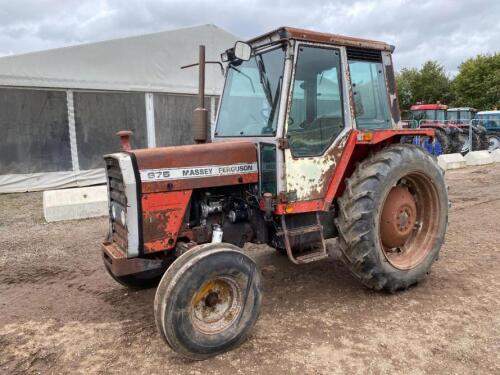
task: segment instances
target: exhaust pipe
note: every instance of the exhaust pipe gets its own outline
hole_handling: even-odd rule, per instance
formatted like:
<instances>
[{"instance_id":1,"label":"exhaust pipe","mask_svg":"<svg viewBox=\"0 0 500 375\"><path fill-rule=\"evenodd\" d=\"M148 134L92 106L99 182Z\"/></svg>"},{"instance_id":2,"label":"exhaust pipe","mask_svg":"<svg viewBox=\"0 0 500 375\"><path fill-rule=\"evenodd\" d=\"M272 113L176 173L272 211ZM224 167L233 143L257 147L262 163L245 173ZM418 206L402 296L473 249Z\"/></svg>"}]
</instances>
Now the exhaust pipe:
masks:
<instances>
[{"instance_id":1,"label":"exhaust pipe","mask_svg":"<svg viewBox=\"0 0 500 375\"><path fill-rule=\"evenodd\" d=\"M199 71L198 103L198 107L194 110L193 117L192 131L195 144L196 143L207 143L208 123L208 111L205 107L205 46L200 44L199 49L199 61L198 65Z\"/></svg>"}]
</instances>

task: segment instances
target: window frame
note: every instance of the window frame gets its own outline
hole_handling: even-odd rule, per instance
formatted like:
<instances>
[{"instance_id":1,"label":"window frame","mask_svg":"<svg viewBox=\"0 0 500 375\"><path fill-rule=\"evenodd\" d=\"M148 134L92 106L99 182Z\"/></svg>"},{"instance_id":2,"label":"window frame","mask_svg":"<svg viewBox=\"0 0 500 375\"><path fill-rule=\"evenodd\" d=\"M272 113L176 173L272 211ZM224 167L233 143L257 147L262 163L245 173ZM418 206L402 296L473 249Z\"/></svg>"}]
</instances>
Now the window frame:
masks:
<instances>
[{"instance_id":1,"label":"window frame","mask_svg":"<svg viewBox=\"0 0 500 375\"><path fill-rule=\"evenodd\" d=\"M318 153L313 153L306 155L296 155L290 145L289 149L293 159L299 159L317 157L325 155L335 142L342 137L345 132L352 129L351 123L352 119L347 115L344 91L345 85L348 80L346 77L347 72L345 66L347 62L345 55L345 47L334 45L310 42L296 42L294 53L294 57L288 92L288 103L286 115L284 121L284 137L289 140L288 123L292 107L297 65L299 57L299 49L302 47L310 47L335 51L339 52L339 74L338 72L339 101L341 104L341 108L343 127L341 131L336 136L331 138L330 142L326 144L322 151Z\"/></svg>"}]
</instances>

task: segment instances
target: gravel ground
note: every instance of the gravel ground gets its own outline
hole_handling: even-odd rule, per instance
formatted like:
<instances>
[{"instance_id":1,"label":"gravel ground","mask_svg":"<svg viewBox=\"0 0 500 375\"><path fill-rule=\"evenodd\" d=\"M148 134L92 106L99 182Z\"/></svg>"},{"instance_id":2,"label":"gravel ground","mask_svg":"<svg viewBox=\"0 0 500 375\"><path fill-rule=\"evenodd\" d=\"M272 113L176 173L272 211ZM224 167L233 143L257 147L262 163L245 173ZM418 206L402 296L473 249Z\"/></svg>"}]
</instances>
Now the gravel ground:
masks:
<instances>
[{"instance_id":1,"label":"gravel ground","mask_svg":"<svg viewBox=\"0 0 500 375\"><path fill-rule=\"evenodd\" d=\"M392 295L370 291L359 284L340 263L333 259L297 267L270 248L263 246L249 246L248 251L261 267L264 277L265 293L261 317L249 339L236 350L203 362L192 362L182 359L166 346L156 332L153 314L154 290L130 291L115 283L105 272L101 263L99 246L107 229L105 218L46 224L43 219L40 193L0 195L0 373L10 374L31 373L51 374L100 373L172 374L299 373L327 374L334 373L400 373L411 374L434 373L500 373L500 165L449 172L447 176L452 204L448 232L441 256L427 279L410 290Z\"/></svg>"}]
</instances>

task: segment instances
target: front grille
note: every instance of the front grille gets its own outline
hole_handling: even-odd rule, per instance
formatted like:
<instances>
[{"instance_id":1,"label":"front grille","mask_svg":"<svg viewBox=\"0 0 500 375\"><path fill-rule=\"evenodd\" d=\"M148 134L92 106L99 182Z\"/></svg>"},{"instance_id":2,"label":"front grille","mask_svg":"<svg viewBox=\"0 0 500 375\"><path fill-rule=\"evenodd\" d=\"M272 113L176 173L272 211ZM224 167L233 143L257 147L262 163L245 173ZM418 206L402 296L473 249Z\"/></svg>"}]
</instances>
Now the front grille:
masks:
<instances>
[{"instance_id":1,"label":"front grille","mask_svg":"<svg viewBox=\"0 0 500 375\"><path fill-rule=\"evenodd\" d=\"M124 250L126 250L128 246L128 238L126 225L127 203L127 198L125 192L125 187L122 174L118 160L110 157L105 159L106 163L108 181L110 205L110 212L111 234L113 242L115 242Z\"/></svg>"}]
</instances>

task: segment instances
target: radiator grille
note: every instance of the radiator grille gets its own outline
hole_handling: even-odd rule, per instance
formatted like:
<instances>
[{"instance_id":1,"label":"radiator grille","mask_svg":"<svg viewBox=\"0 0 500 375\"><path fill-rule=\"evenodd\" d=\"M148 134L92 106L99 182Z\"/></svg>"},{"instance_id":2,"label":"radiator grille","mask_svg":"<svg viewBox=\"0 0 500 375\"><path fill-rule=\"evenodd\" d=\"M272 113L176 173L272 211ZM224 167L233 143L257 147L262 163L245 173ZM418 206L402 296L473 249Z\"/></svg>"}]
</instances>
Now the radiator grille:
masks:
<instances>
[{"instance_id":1,"label":"radiator grille","mask_svg":"<svg viewBox=\"0 0 500 375\"><path fill-rule=\"evenodd\" d=\"M127 198L125 192L125 187L122 174L118 160L111 158L105 158L106 163L108 182L109 186L110 212L111 231L112 239L115 242L124 250L126 250L128 245L128 237L125 218L127 213Z\"/></svg>"}]
</instances>

